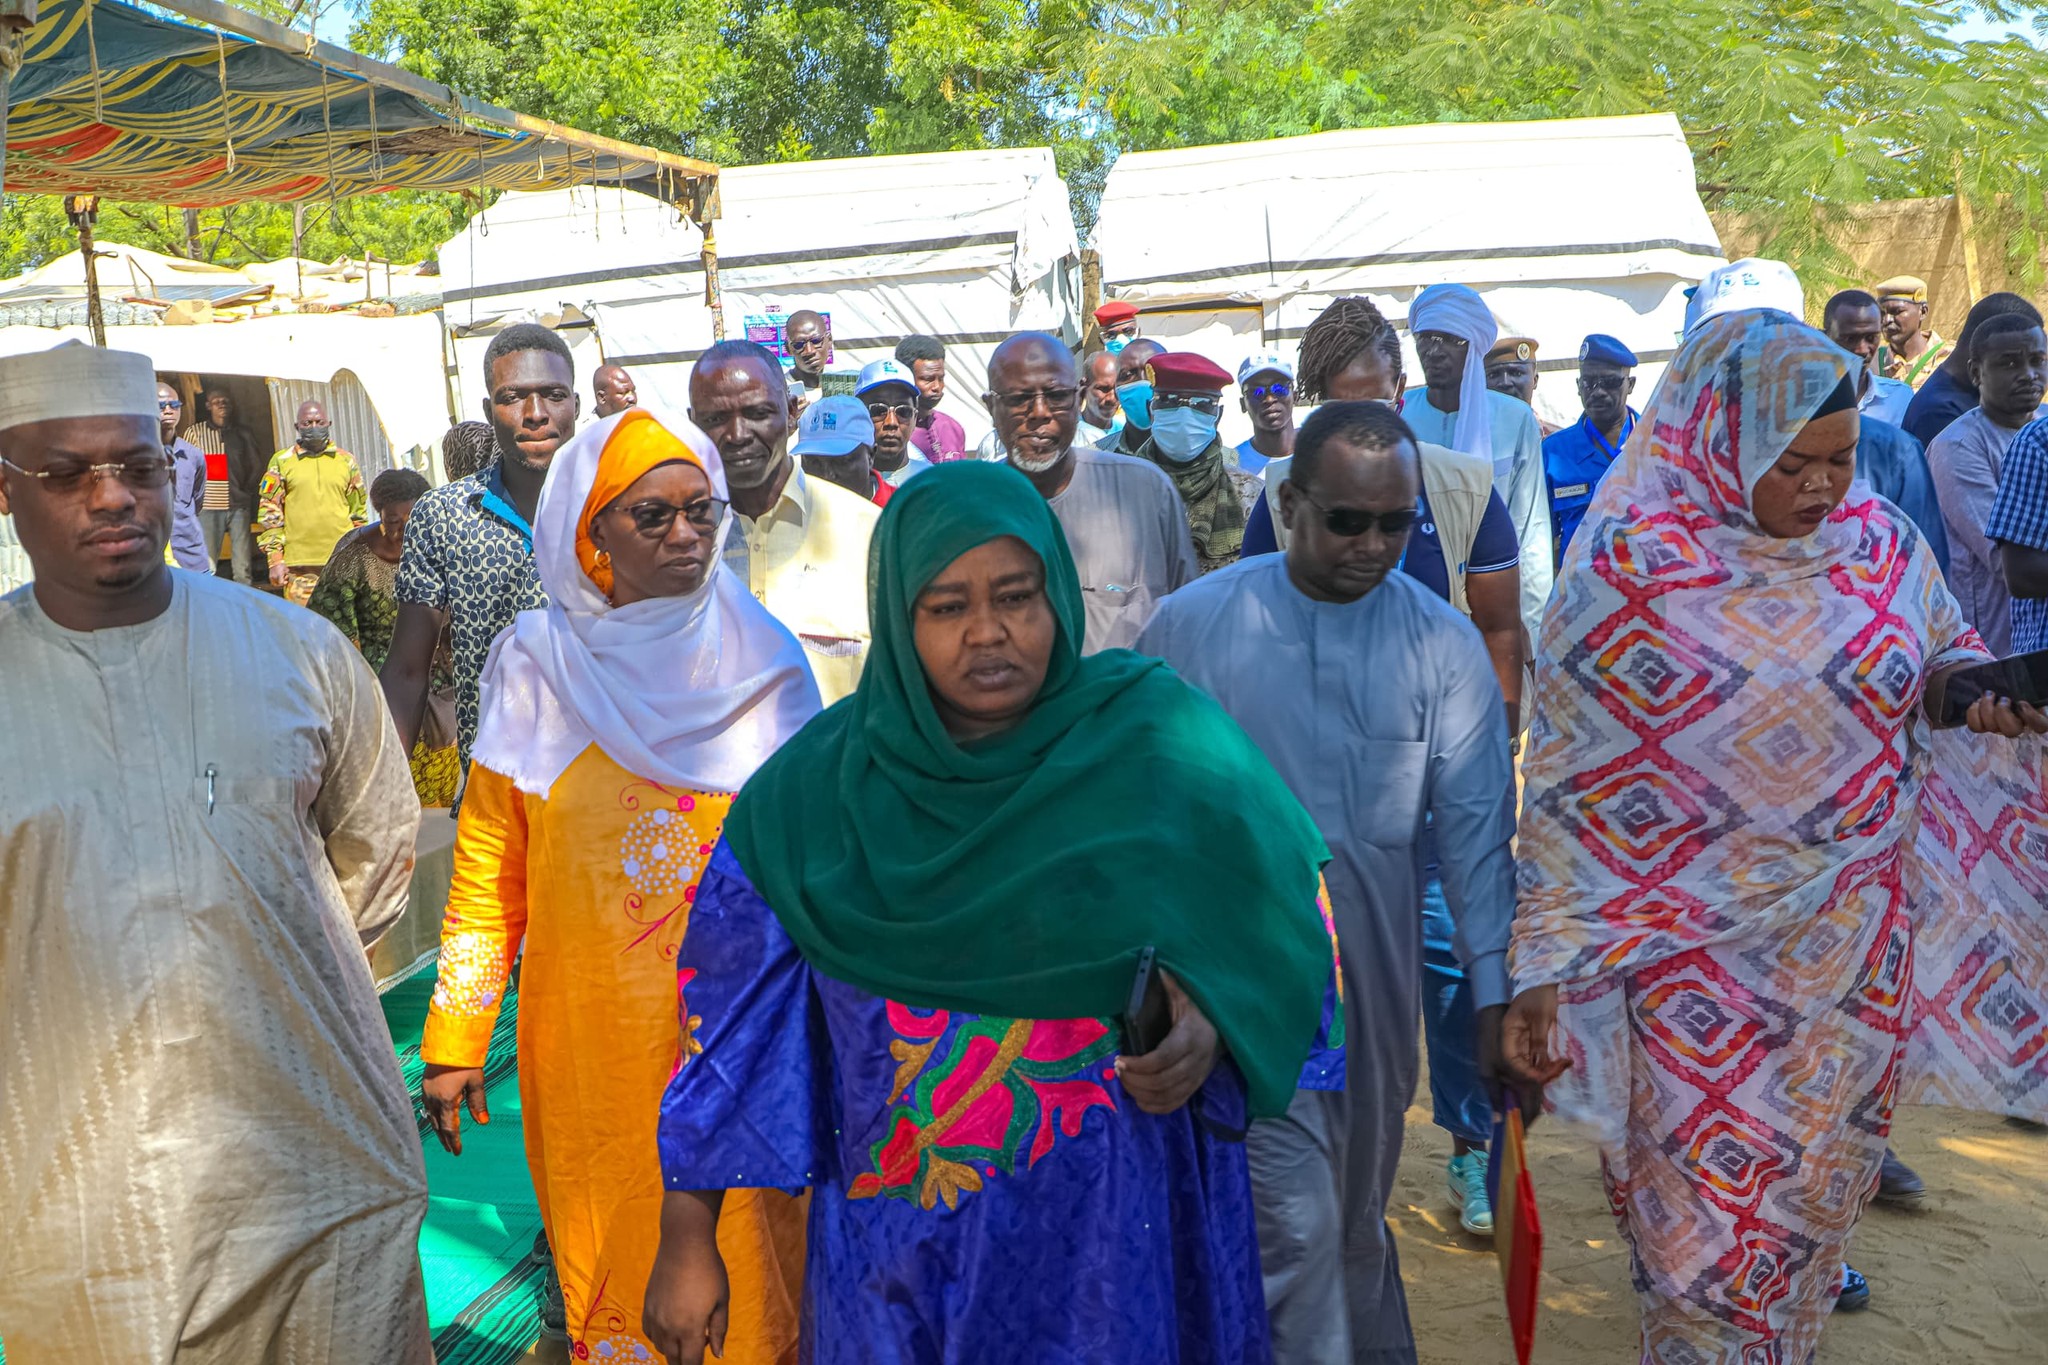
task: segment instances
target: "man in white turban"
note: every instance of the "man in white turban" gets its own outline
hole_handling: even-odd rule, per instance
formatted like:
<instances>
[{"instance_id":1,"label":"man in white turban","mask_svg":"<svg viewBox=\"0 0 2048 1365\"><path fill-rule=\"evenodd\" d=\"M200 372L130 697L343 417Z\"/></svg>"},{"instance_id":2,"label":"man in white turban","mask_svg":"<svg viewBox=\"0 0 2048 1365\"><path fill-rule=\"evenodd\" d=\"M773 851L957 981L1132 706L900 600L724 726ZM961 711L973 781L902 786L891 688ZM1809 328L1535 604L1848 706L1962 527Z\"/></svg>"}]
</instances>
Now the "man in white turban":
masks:
<instances>
[{"instance_id":1,"label":"man in white turban","mask_svg":"<svg viewBox=\"0 0 2048 1365\"><path fill-rule=\"evenodd\" d=\"M1487 458L1493 463L1495 488L1505 503L1519 539L1522 618L1531 640L1536 637L1553 581L1552 531L1540 425L1527 402L1485 387L1485 356L1497 340L1498 324L1477 292L1463 285L1443 284L1424 289L1409 306L1408 326L1426 384L1405 392L1402 413L1417 439Z\"/></svg>"},{"instance_id":2,"label":"man in white turban","mask_svg":"<svg viewBox=\"0 0 2048 1365\"><path fill-rule=\"evenodd\" d=\"M368 666L327 622L230 582L166 567L171 501L147 358L75 345L0 360L0 503L34 568L34 582L0 598L0 774L0 1210L0 1333L10 1361L428 1363L432 1357L416 1248L427 1199L419 1138L363 951L403 911L419 810L405 759Z\"/></svg>"}]
</instances>

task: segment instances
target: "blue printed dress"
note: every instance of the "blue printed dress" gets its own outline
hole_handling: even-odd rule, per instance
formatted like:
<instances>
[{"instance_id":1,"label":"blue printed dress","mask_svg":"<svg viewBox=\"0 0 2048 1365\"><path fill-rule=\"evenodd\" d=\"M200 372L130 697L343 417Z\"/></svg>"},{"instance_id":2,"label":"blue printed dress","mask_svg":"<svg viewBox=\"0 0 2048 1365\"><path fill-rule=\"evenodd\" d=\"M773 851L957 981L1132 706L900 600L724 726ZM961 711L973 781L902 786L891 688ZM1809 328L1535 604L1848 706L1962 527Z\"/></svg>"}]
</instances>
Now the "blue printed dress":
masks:
<instances>
[{"instance_id":1,"label":"blue printed dress","mask_svg":"<svg viewBox=\"0 0 2048 1365\"><path fill-rule=\"evenodd\" d=\"M1251 1365L1271 1359L1245 1150L1246 1090L1236 1069L1222 1062L1188 1106L1169 1116L1146 1115L1122 1091L1114 1073L1118 1036L1113 1019L1020 1020L907 1007L813 972L722 841L703 876L678 964L683 1060L663 1099L658 1140L668 1189L812 1188L801 1354L810 1365ZM1303 1082L1341 1087L1341 1038L1329 1038L1334 996Z\"/></svg>"}]
</instances>

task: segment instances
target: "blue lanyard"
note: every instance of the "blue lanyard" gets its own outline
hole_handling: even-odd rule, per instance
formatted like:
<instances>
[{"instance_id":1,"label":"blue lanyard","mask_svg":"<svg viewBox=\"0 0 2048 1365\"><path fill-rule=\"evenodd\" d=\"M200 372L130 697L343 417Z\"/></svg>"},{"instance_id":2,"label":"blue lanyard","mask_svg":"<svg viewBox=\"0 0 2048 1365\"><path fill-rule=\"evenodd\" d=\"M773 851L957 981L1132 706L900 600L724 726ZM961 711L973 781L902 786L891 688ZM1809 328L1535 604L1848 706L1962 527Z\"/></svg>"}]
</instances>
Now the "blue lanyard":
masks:
<instances>
[{"instance_id":1,"label":"blue lanyard","mask_svg":"<svg viewBox=\"0 0 2048 1365\"><path fill-rule=\"evenodd\" d=\"M1610 464L1619 457L1621 445L1625 445L1634 428L1636 416L1632 410L1625 410L1625 420L1620 445L1611 444L1600 430L1591 423L1589 419L1582 416L1581 423L1596 449L1605 455L1606 463Z\"/></svg>"},{"instance_id":2,"label":"blue lanyard","mask_svg":"<svg viewBox=\"0 0 2048 1365\"><path fill-rule=\"evenodd\" d=\"M507 522L522 535L528 553L532 551L533 533L530 524L512 505L502 483L500 468L495 462L490 469L485 482L485 490L480 500L481 506Z\"/></svg>"}]
</instances>

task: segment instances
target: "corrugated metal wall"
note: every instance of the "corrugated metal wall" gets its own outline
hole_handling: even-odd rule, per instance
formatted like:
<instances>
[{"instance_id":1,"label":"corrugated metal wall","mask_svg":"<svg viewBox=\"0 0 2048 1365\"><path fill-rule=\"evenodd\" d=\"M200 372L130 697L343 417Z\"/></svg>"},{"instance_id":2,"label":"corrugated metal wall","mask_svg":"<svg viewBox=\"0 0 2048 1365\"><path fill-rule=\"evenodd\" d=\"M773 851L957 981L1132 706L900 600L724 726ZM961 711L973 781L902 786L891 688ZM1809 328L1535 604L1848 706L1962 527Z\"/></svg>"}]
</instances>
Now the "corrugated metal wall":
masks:
<instances>
[{"instance_id":1,"label":"corrugated metal wall","mask_svg":"<svg viewBox=\"0 0 2048 1365\"><path fill-rule=\"evenodd\" d=\"M290 441L296 428L296 415L299 405L307 401L319 402L329 415L333 442L354 455L366 482L392 467L414 468L432 478L436 470L429 451L418 447L394 453L380 418L363 385L350 370L340 370L330 383L272 379L266 380L274 423L282 441Z\"/></svg>"}]
</instances>

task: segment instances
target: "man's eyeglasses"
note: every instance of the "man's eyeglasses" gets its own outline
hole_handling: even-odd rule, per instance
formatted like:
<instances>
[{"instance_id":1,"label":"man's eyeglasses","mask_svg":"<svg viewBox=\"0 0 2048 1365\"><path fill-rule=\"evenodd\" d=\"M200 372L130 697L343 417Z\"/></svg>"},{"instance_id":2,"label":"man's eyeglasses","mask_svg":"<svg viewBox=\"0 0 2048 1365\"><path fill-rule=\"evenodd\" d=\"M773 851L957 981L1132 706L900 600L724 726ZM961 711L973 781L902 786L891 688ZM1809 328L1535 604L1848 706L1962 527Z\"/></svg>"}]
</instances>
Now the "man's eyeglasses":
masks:
<instances>
[{"instance_id":1,"label":"man's eyeglasses","mask_svg":"<svg viewBox=\"0 0 2048 1365\"><path fill-rule=\"evenodd\" d=\"M1294 393L1291 383L1282 381L1266 385L1252 387L1244 391L1244 396L1248 401L1256 402L1268 396L1290 401Z\"/></svg>"},{"instance_id":2,"label":"man's eyeglasses","mask_svg":"<svg viewBox=\"0 0 2048 1365\"><path fill-rule=\"evenodd\" d=\"M1394 537L1407 533L1419 518L1419 508L1408 508L1376 513L1358 509L1325 507L1305 487L1295 484L1296 493L1322 513L1324 527L1332 535L1347 539L1360 537L1376 526L1384 536Z\"/></svg>"},{"instance_id":3,"label":"man's eyeglasses","mask_svg":"<svg viewBox=\"0 0 2048 1365\"><path fill-rule=\"evenodd\" d=\"M1190 409L1214 417L1220 417L1222 410L1222 400L1220 395L1193 395L1169 394L1155 397L1151 406L1155 412L1179 409Z\"/></svg>"},{"instance_id":4,"label":"man's eyeglasses","mask_svg":"<svg viewBox=\"0 0 2048 1365\"><path fill-rule=\"evenodd\" d=\"M172 411L181 410L183 405L181 401L176 399L159 399L157 405L160 411Z\"/></svg>"},{"instance_id":5,"label":"man's eyeglasses","mask_svg":"<svg viewBox=\"0 0 2048 1365\"><path fill-rule=\"evenodd\" d=\"M71 460L55 461L40 470L30 470L0 456L0 464L22 475L39 480L47 491L63 494L77 491L89 481L101 478L116 478L132 489L151 489L164 486L170 480L171 464L162 458L147 458L98 464Z\"/></svg>"},{"instance_id":6,"label":"man's eyeglasses","mask_svg":"<svg viewBox=\"0 0 2048 1365\"><path fill-rule=\"evenodd\" d=\"M727 501L708 497L680 506L657 500L639 502L620 509L630 518L637 533L650 539L661 540L668 536L679 515L695 530L707 533L718 529L728 505Z\"/></svg>"},{"instance_id":7,"label":"man's eyeglasses","mask_svg":"<svg viewBox=\"0 0 2048 1365\"><path fill-rule=\"evenodd\" d=\"M880 420L893 414L902 422L909 423L915 421L916 409L915 403L905 403L893 404L877 402L872 402L867 405L871 419Z\"/></svg>"},{"instance_id":8,"label":"man's eyeglasses","mask_svg":"<svg viewBox=\"0 0 2048 1365\"><path fill-rule=\"evenodd\" d=\"M988 396L1001 402L1010 415L1022 417L1033 411L1042 399L1049 411L1056 413L1071 408L1080 395L1079 387L1056 387L1039 390L1019 392L995 392Z\"/></svg>"},{"instance_id":9,"label":"man's eyeglasses","mask_svg":"<svg viewBox=\"0 0 2048 1365\"><path fill-rule=\"evenodd\" d=\"M828 343L825 338L815 337L792 340L788 342L788 348L793 351L805 351L825 348Z\"/></svg>"}]
</instances>

